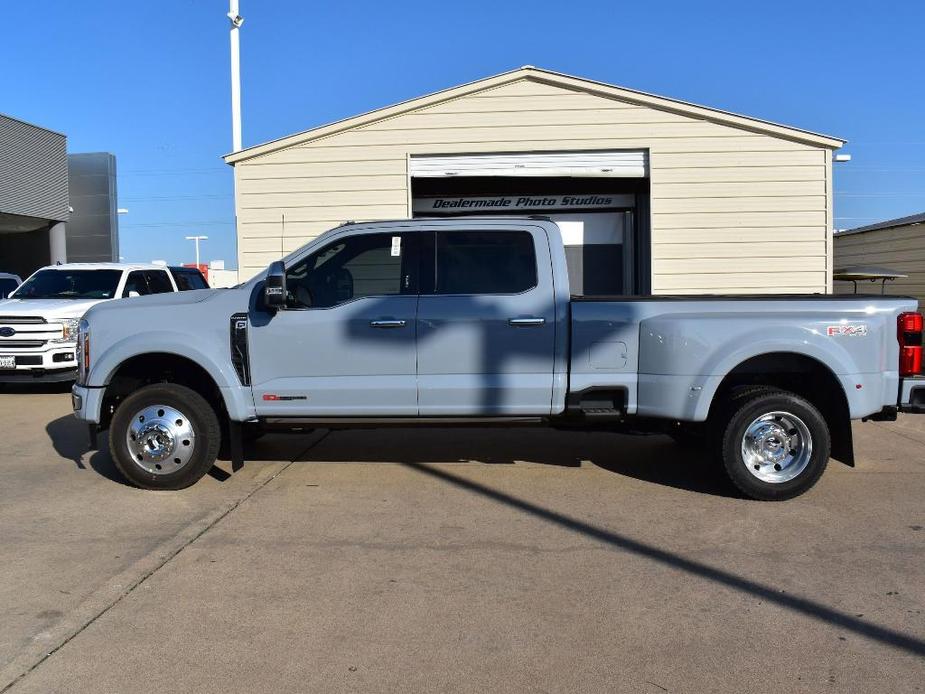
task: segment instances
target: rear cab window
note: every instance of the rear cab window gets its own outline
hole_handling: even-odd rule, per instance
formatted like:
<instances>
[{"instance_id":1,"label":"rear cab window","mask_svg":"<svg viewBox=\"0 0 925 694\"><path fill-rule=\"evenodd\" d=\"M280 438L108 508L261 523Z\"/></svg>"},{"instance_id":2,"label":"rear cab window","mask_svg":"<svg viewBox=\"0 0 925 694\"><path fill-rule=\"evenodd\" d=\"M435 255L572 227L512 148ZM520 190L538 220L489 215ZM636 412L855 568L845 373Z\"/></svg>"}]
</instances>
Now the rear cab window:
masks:
<instances>
[{"instance_id":1,"label":"rear cab window","mask_svg":"<svg viewBox=\"0 0 925 694\"><path fill-rule=\"evenodd\" d=\"M438 231L426 235L422 257L422 293L432 293L437 295L496 294L519 294L535 288L538 284L536 255L533 237L528 231Z\"/></svg>"}]
</instances>

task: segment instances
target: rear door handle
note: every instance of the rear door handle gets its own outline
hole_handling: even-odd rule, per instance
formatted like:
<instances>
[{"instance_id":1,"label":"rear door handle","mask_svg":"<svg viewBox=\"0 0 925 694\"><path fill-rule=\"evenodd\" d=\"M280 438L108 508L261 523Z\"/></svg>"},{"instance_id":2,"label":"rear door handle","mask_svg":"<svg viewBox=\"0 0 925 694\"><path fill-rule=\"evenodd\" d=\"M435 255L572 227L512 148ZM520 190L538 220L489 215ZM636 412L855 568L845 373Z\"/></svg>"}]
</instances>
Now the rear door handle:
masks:
<instances>
[{"instance_id":1,"label":"rear door handle","mask_svg":"<svg viewBox=\"0 0 925 694\"><path fill-rule=\"evenodd\" d=\"M376 328L398 328L406 326L406 320L380 319L382 320L374 320L370 322L370 326Z\"/></svg>"},{"instance_id":2,"label":"rear door handle","mask_svg":"<svg viewBox=\"0 0 925 694\"><path fill-rule=\"evenodd\" d=\"M533 327L545 325L545 318L539 317L530 317L528 318L509 318L508 324L514 327Z\"/></svg>"}]
</instances>

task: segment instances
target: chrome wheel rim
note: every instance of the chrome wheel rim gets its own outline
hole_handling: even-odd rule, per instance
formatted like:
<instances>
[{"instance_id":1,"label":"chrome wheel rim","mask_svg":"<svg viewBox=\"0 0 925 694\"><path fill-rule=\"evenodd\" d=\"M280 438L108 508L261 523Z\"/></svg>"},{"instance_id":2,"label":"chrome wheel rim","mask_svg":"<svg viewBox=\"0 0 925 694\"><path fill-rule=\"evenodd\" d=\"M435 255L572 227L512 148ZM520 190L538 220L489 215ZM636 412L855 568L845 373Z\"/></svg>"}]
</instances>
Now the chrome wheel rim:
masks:
<instances>
[{"instance_id":1,"label":"chrome wheel rim","mask_svg":"<svg viewBox=\"0 0 925 694\"><path fill-rule=\"evenodd\" d=\"M195 433L188 417L176 408L155 403L136 412L131 419L126 436L126 446L135 464L145 471L155 475L164 475L173 473L187 465L191 460L195 450Z\"/></svg>"},{"instance_id":2,"label":"chrome wheel rim","mask_svg":"<svg viewBox=\"0 0 925 694\"><path fill-rule=\"evenodd\" d=\"M760 416L751 422L746 429L741 444L741 455L746 468L755 478L767 483L778 484L787 482L795 478L803 472L809 464L812 454L812 437L806 424L794 414L781 411L775 411Z\"/></svg>"}]
</instances>

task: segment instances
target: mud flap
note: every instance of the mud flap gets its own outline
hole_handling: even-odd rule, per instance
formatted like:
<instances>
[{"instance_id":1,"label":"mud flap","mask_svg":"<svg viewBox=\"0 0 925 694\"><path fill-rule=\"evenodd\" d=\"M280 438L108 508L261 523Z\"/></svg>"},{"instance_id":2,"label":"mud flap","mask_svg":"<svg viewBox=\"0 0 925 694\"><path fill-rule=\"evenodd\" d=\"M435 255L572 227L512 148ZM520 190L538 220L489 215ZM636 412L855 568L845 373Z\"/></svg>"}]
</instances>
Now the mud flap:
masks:
<instances>
[{"instance_id":1,"label":"mud flap","mask_svg":"<svg viewBox=\"0 0 925 694\"><path fill-rule=\"evenodd\" d=\"M241 422L233 421L229 421L228 431L229 435L229 450L231 462L232 472L236 472L242 469L244 465L243 438L243 427Z\"/></svg>"},{"instance_id":2,"label":"mud flap","mask_svg":"<svg viewBox=\"0 0 925 694\"><path fill-rule=\"evenodd\" d=\"M831 457L836 460L851 467L855 467L855 460L853 444L853 434L851 424L851 420L846 417L836 417L834 421L830 424L831 442Z\"/></svg>"}]
</instances>

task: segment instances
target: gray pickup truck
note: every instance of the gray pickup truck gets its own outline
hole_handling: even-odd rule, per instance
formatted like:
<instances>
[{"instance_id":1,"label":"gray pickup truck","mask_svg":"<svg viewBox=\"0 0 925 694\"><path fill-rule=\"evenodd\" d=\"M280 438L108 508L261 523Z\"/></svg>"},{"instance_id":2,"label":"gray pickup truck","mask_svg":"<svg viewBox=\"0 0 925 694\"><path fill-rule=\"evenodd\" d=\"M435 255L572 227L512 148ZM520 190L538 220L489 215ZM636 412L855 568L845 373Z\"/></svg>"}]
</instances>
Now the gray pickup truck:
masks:
<instances>
[{"instance_id":1,"label":"gray pickup truck","mask_svg":"<svg viewBox=\"0 0 925 694\"><path fill-rule=\"evenodd\" d=\"M95 433L108 429L113 460L129 481L148 489L181 489L194 483L210 469L225 442L235 470L243 463L242 440L276 428L507 424L638 433L664 433L717 454L733 483L747 496L768 501L791 498L812 487L831 457L853 464L850 419L895 419L898 411L925 412L925 377L922 373L922 321L915 299L855 296L570 297L566 259L558 227L545 219L460 218L347 224L329 231L236 289L192 291L96 305L79 325L79 379L73 390L74 411Z\"/></svg>"}]
</instances>

